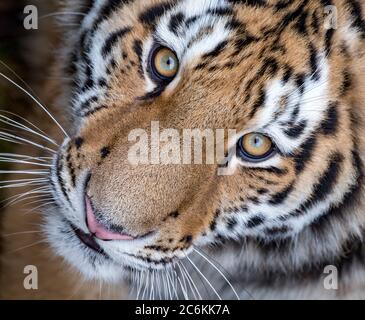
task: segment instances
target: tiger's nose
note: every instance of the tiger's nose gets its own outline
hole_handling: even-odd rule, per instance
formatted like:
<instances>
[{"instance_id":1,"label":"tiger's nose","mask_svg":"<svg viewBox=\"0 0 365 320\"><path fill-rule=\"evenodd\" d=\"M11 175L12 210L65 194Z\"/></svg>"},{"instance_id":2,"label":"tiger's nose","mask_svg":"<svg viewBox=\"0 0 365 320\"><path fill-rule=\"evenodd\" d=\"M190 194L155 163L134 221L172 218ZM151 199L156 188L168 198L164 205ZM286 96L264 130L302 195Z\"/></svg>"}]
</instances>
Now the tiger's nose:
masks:
<instances>
[{"instance_id":1,"label":"tiger's nose","mask_svg":"<svg viewBox=\"0 0 365 320\"><path fill-rule=\"evenodd\" d=\"M96 218L95 213L90 200L87 196L86 198L86 209L87 225L91 234L97 238L101 240L107 241L116 240L134 240L135 238L129 235L108 230L107 227L98 222Z\"/></svg>"}]
</instances>

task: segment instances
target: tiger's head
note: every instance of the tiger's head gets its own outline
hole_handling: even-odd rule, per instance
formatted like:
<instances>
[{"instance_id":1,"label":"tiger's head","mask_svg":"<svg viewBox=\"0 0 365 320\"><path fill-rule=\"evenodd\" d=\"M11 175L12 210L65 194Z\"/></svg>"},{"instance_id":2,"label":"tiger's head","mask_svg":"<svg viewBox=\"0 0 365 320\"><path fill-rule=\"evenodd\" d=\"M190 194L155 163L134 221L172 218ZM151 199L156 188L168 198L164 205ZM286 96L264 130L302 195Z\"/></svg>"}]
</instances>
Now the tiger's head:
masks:
<instances>
[{"instance_id":1,"label":"tiger's head","mask_svg":"<svg viewBox=\"0 0 365 320\"><path fill-rule=\"evenodd\" d=\"M53 191L58 208L47 213L46 231L52 246L73 265L90 277L113 280L123 276L123 267L141 269L160 269L188 256L192 250L224 241L234 241L243 244L245 239L256 239L260 244L294 238L345 202L357 186L360 174L360 162L354 125L354 103L364 92L353 93L360 80L356 76L363 66L354 65L354 51L359 50L354 39L363 35L356 25L344 21L352 21L351 11L343 1L334 1L342 13L337 30L326 26L325 4L333 1L286 1L172 0L124 1L98 0L87 6L82 2L79 8L71 0L73 9L87 8L78 29L73 30L66 43L64 70L74 81L68 93L73 116L71 136L65 140L55 159L51 176ZM237 133L229 139L225 136L223 146L226 162L207 163L205 155L202 163L157 163L152 155L168 156L169 136L159 137L159 146L152 144L153 128L157 121L160 131L173 129L182 134L183 130L233 130ZM130 161L131 149L137 146L140 154L147 155L148 162L134 163ZM143 144L133 134L136 129L146 133L147 143ZM184 138L174 143L182 151ZM230 174L218 174L222 168L229 170Z\"/></svg>"}]
</instances>

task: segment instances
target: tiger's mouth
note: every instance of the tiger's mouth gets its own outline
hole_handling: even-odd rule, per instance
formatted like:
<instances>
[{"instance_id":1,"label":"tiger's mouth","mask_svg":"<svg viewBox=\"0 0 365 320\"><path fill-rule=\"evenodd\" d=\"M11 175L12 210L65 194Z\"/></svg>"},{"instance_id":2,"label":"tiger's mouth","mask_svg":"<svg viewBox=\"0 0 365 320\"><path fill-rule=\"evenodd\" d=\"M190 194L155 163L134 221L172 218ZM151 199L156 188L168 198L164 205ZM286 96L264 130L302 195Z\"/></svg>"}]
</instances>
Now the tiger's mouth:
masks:
<instances>
[{"instance_id":1,"label":"tiger's mouth","mask_svg":"<svg viewBox=\"0 0 365 320\"><path fill-rule=\"evenodd\" d=\"M82 244L99 254L103 255L104 257L109 258L109 257L104 250L99 242L109 242L113 241L117 242L131 242L137 240L143 240L155 234L154 230L146 234L139 236L133 236L123 232L114 231L109 228L98 221L93 208L92 202L89 197L85 194L85 223L87 228L87 232L78 227L73 223L68 221L68 223L75 234Z\"/></svg>"},{"instance_id":2,"label":"tiger's mouth","mask_svg":"<svg viewBox=\"0 0 365 320\"><path fill-rule=\"evenodd\" d=\"M104 255L106 258L107 256L101 247L96 241L94 235L89 233L86 233L80 229L76 227L72 224L70 222L70 225L75 234L81 242L85 245L90 249L91 249L97 253Z\"/></svg>"},{"instance_id":3,"label":"tiger's mouth","mask_svg":"<svg viewBox=\"0 0 365 320\"><path fill-rule=\"evenodd\" d=\"M61 215L52 215L48 216L47 223L44 227L49 230L48 235L50 242L62 256L78 267L78 260L81 259L88 265L93 265L96 258L100 266L107 264L112 264L118 267L130 266L141 269L150 268L155 265L145 254L144 250L145 246L154 245L154 237L158 234L158 230L153 230L143 234L133 234L127 231L123 227L109 223L102 213L95 208L92 200L87 191L91 178L91 172L85 172L76 191L82 194L81 197L72 191L68 194L69 202L61 197L57 197L61 211ZM62 187L56 176L52 176L56 193L60 195L57 189ZM59 166L60 156L55 161L55 169ZM61 226L56 224L58 220Z\"/></svg>"}]
</instances>

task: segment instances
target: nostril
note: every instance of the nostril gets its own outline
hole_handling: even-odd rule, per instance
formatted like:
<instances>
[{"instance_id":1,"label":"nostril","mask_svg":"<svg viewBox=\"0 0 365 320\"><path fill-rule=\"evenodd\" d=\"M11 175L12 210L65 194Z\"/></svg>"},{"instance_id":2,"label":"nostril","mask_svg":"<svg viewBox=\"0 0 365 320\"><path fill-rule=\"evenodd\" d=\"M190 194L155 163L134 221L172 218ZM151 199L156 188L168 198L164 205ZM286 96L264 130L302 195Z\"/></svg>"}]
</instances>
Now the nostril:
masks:
<instances>
[{"instance_id":1,"label":"nostril","mask_svg":"<svg viewBox=\"0 0 365 320\"><path fill-rule=\"evenodd\" d=\"M90 232L97 238L101 240L107 241L114 240L134 240L135 238L129 235L121 233L114 232L107 229L107 228L97 221L90 199L86 196L86 210L87 224Z\"/></svg>"}]
</instances>

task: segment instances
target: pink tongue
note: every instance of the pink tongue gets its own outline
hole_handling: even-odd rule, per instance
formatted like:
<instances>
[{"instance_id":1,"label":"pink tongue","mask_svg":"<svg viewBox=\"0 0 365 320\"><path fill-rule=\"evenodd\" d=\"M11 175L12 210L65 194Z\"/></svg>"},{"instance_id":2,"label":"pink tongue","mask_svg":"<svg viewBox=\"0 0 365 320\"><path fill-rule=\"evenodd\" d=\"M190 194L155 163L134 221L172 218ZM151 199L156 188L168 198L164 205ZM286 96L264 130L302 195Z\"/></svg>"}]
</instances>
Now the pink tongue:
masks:
<instances>
[{"instance_id":1,"label":"pink tongue","mask_svg":"<svg viewBox=\"0 0 365 320\"><path fill-rule=\"evenodd\" d=\"M86 198L86 206L87 222L90 232L98 238L102 240L133 240L134 238L130 236L124 234L116 233L113 232L108 230L96 220L90 200L87 196Z\"/></svg>"}]
</instances>

